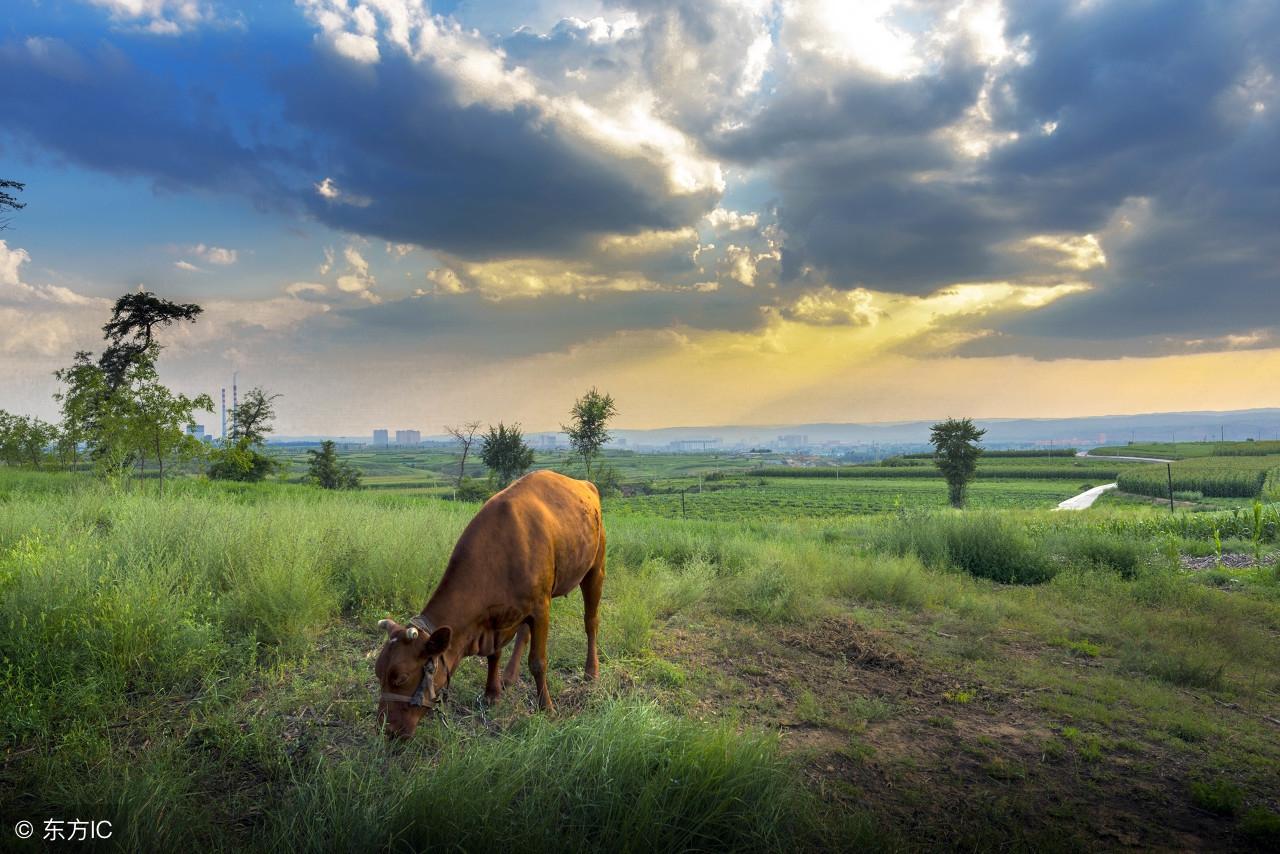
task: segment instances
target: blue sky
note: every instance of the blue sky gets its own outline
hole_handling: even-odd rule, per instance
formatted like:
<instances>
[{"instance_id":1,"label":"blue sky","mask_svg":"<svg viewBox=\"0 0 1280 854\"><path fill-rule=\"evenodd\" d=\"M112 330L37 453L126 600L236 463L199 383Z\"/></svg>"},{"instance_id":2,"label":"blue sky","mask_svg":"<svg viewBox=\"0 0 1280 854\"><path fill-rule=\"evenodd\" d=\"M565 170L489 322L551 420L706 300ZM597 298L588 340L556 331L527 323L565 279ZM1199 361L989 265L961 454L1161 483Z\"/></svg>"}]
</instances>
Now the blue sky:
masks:
<instances>
[{"instance_id":1,"label":"blue sky","mask_svg":"<svg viewBox=\"0 0 1280 854\"><path fill-rule=\"evenodd\" d=\"M109 299L139 286L207 306L200 325L173 334L161 368L176 387L215 393L232 371L285 394L280 428L288 432L360 432L387 425L435 431L468 416L553 428L576 394L593 383L615 391L626 427L689 423L882 420L961 412L990 417L1277 405L1255 378L1280 368L1280 122L1280 13L1271 2L1109 2L740 0L431 3L397 0L232 3L215 0L11 0L0 28L0 176L26 182L26 206L0 235L0 408L51 414L52 370L95 341Z\"/></svg>"}]
</instances>

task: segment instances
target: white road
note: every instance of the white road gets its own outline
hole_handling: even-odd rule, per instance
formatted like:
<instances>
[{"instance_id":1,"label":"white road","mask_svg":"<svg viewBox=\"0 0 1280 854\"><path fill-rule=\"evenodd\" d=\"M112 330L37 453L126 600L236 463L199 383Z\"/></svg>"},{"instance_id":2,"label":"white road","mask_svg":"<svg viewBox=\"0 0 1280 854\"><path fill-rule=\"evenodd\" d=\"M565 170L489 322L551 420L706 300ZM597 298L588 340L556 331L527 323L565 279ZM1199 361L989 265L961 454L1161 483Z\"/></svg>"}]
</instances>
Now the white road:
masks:
<instances>
[{"instance_id":1,"label":"white road","mask_svg":"<svg viewBox=\"0 0 1280 854\"><path fill-rule=\"evenodd\" d=\"M1144 457L1104 455L1092 455L1087 452L1077 452L1076 457L1080 458L1114 460L1157 463L1170 463L1176 461L1171 459Z\"/></svg>"},{"instance_id":2,"label":"white road","mask_svg":"<svg viewBox=\"0 0 1280 854\"><path fill-rule=\"evenodd\" d=\"M1108 491L1117 488L1117 483L1109 483L1088 490L1078 495L1063 501L1054 510L1083 510L1089 508L1099 496Z\"/></svg>"}]
</instances>

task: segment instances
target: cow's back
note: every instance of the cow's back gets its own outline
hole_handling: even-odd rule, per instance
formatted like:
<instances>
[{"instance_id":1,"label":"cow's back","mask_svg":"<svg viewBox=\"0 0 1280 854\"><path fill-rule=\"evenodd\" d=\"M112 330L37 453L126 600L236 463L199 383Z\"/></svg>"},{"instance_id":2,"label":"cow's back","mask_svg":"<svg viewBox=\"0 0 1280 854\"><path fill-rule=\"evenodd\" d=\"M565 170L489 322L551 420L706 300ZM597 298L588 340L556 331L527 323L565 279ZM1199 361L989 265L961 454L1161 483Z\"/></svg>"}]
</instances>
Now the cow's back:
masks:
<instances>
[{"instance_id":1,"label":"cow's back","mask_svg":"<svg viewBox=\"0 0 1280 854\"><path fill-rule=\"evenodd\" d=\"M513 588L550 586L549 595L561 596L573 590L596 562L605 545L599 493L593 484L548 471L536 471L523 477L489 499L462 534L450 563L450 569L462 571L465 565L479 562L484 566L469 566L467 575L494 573L493 582Z\"/></svg>"}]
</instances>

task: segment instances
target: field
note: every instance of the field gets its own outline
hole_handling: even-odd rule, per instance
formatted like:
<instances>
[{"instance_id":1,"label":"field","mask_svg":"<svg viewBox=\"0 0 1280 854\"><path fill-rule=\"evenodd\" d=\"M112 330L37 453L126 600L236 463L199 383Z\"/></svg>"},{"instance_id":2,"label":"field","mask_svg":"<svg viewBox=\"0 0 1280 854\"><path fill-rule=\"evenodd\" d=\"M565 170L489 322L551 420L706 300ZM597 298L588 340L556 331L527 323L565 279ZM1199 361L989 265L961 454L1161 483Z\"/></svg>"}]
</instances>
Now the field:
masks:
<instances>
[{"instance_id":1,"label":"field","mask_svg":"<svg viewBox=\"0 0 1280 854\"><path fill-rule=\"evenodd\" d=\"M375 620L418 611L474 505L378 490L336 494L294 484L221 485L188 478L156 494L114 495L81 476L0 471L0 725L5 744L0 789L2 821L88 815L113 821L115 847L151 849L407 850L417 848L560 850L1088 850L1124 848L1270 848L1280 839L1275 769L1280 758L1280 593L1274 563L1280 508L1245 513L932 511L904 504L896 513L811 519L783 511L718 522L606 510L610 563L603 610L601 684L582 683L581 597L555 602L550 675L557 714L536 713L527 680L490 709L481 706L483 663L461 666L447 712L405 745L388 745L375 730L371 659L380 642ZM1216 554L1215 531L1229 560L1195 572L1184 565Z\"/></svg>"},{"instance_id":2,"label":"field","mask_svg":"<svg viewBox=\"0 0 1280 854\"><path fill-rule=\"evenodd\" d=\"M1170 465L1161 464L1141 465L1125 469L1119 475L1117 481L1121 490L1128 493L1157 497L1168 496L1171 482L1176 499L1178 492L1193 492L1208 498L1256 498L1262 496L1270 478L1274 481L1280 474L1280 455L1270 456L1226 456L1198 457L1175 462Z\"/></svg>"},{"instance_id":3,"label":"field","mask_svg":"<svg viewBox=\"0 0 1280 854\"><path fill-rule=\"evenodd\" d=\"M1178 460L1206 457L1227 456L1251 456L1280 455L1280 441L1206 442L1155 443L1148 442L1132 443L1122 446L1105 446L1092 449L1089 453L1095 456L1131 456Z\"/></svg>"},{"instance_id":4,"label":"field","mask_svg":"<svg viewBox=\"0 0 1280 854\"><path fill-rule=\"evenodd\" d=\"M942 508L947 506L947 485L935 474L929 478L857 478L759 477L705 484L701 493L696 486L685 494L660 494L611 499L606 502L611 512L709 519L733 519L778 516L825 517L884 512L907 508ZM1013 508L1048 509L1091 486L1109 481L1108 477L1080 480L1020 479L1006 481L978 480L969 488L969 505L978 508Z\"/></svg>"}]
</instances>

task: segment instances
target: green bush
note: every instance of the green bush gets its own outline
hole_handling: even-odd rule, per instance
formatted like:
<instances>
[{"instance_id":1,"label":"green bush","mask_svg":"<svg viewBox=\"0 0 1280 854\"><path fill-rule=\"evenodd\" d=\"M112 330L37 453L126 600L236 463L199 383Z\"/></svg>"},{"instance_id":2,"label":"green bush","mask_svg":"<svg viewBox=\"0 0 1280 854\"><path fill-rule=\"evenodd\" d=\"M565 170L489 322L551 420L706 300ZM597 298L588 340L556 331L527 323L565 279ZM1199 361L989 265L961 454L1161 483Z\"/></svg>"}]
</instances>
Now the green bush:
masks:
<instances>
[{"instance_id":1,"label":"green bush","mask_svg":"<svg viewBox=\"0 0 1280 854\"><path fill-rule=\"evenodd\" d=\"M1072 562L1115 572L1124 578L1131 579L1137 577L1150 552L1150 547L1136 539L1096 529L1079 529L1060 532L1047 543L1051 551L1066 557Z\"/></svg>"},{"instance_id":2,"label":"green bush","mask_svg":"<svg viewBox=\"0 0 1280 854\"><path fill-rule=\"evenodd\" d=\"M1051 579L1057 571L1045 551L1020 528L996 513L944 513L927 515L910 514L880 529L879 547L900 555L915 554L927 565L935 568L948 567L963 571L973 576L1003 583L1036 584Z\"/></svg>"}]
</instances>

